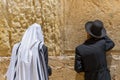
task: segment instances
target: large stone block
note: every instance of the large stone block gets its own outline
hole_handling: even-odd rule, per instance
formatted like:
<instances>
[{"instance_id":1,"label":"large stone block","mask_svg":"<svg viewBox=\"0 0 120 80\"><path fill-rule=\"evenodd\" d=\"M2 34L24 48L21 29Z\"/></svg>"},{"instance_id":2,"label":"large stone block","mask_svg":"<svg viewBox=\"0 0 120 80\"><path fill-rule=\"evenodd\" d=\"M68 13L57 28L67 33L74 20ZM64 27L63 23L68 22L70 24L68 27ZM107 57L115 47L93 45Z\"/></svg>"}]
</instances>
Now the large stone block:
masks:
<instances>
[{"instance_id":1,"label":"large stone block","mask_svg":"<svg viewBox=\"0 0 120 80\"><path fill-rule=\"evenodd\" d=\"M31 24L36 23L40 24L42 27L44 34L45 38L45 42L49 49L49 55L59 55L61 54L60 47L60 32L59 28L60 24L60 12L58 12L62 9L58 10L58 9L60 5L58 5L60 1L54 0L43 0L45 1L39 0L32 0L34 1L29 0L25 1L17 0L1 0L0 3L0 18L1 16L0 23L0 28L2 31L1 27L6 28L4 27L9 28L9 32L5 31L7 32L5 34L3 33L1 34L4 40L9 42L4 43L8 45L4 48L11 50L13 46L15 43L20 41L25 31ZM5 51L7 49L1 49ZM0 43L1 41L3 44L3 42L0 39ZM3 53L0 53L1 54L5 56ZM3 36L5 35L9 35L7 36ZM7 50L6 53L7 54L8 54ZM9 47L9 48L6 47L10 46Z\"/></svg>"},{"instance_id":2,"label":"large stone block","mask_svg":"<svg viewBox=\"0 0 120 80\"><path fill-rule=\"evenodd\" d=\"M65 7L64 11L65 23L65 30L66 34L65 38L64 42L65 40L65 47L66 45L65 49L70 50L75 49L73 48L79 44L83 43L83 41L87 38L85 37L86 33L84 30L84 26L87 21L98 19L102 20L104 23L104 25L107 31L107 35L109 35L115 43L116 45L114 49L115 50L119 50L119 45L120 39L119 35L120 33L119 29L120 31L120 23L119 25L120 18L117 16L120 16L120 7L118 7L119 5L120 0L119 2L119 0L115 1L103 0L66 0L64 1Z\"/></svg>"},{"instance_id":3,"label":"large stone block","mask_svg":"<svg viewBox=\"0 0 120 80\"><path fill-rule=\"evenodd\" d=\"M8 57L0 57L0 80L5 80L5 75L8 68L10 58Z\"/></svg>"}]
</instances>

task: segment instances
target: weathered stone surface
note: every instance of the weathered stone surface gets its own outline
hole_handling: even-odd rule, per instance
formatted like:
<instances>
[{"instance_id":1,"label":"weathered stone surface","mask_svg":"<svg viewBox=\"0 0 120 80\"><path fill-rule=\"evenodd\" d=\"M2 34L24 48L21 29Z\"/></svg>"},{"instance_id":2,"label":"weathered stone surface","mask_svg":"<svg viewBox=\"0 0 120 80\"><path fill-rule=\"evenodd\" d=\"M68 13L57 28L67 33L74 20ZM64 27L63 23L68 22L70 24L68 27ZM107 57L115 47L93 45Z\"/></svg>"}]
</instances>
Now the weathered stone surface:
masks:
<instances>
[{"instance_id":1,"label":"weathered stone surface","mask_svg":"<svg viewBox=\"0 0 120 80\"><path fill-rule=\"evenodd\" d=\"M107 55L107 59L110 70L111 74L112 80L119 80L120 78L120 76L117 74L120 74L120 56L119 52L111 52L110 54L110 51Z\"/></svg>"},{"instance_id":2,"label":"weathered stone surface","mask_svg":"<svg viewBox=\"0 0 120 80\"><path fill-rule=\"evenodd\" d=\"M74 70L74 56L59 56L57 57L49 56L49 65L51 66L52 70L52 76L48 77L51 79L49 80L57 80L55 79L60 80L84 80L84 73L81 73L77 74ZM113 53L109 53L107 56L108 64L110 69L112 80L119 80L120 78L119 73L120 75L120 66L119 68L120 64L120 58L119 60L120 55L115 52L114 51L114 55L110 55ZM5 80L4 75L6 72L9 62L9 59L11 58L1 57L0 58L0 80Z\"/></svg>"},{"instance_id":3,"label":"weathered stone surface","mask_svg":"<svg viewBox=\"0 0 120 80\"><path fill-rule=\"evenodd\" d=\"M0 48L1 46L0 51L0 56L7 55L9 53L10 49L9 36L9 27L7 25L6 20L4 14L4 12L2 10L2 5L0 2L0 19L1 17L0 22Z\"/></svg>"},{"instance_id":4,"label":"weathered stone surface","mask_svg":"<svg viewBox=\"0 0 120 80\"><path fill-rule=\"evenodd\" d=\"M17 0L1 0L0 3L0 18L1 16L0 23L0 27L1 33L0 37L1 37L6 40L1 40L0 38L0 42L3 44L5 44L5 48L2 47L2 50L10 50L7 52L0 53L0 55L2 55L7 56L4 54L10 54L10 51L15 43L20 41L22 37L22 36L25 31L31 24L36 23L40 24L42 27L44 34L45 38L45 42L46 44L49 48L49 54L52 55L60 55L61 51L60 50L60 32L59 27L61 23L60 24L61 19L58 17L60 17L59 12L62 9L58 10L58 9L60 2L59 0L43 0L45 1L39 0L32 0L34 1L29 0L25 1ZM5 29L8 28L9 30L9 31ZM1 32L4 30L6 32ZM2 27L3 29L3 30L1 29ZM1 44L0 48L2 46Z\"/></svg>"},{"instance_id":5,"label":"weathered stone surface","mask_svg":"<svg viewBox=\"0 0 120 80\"><path fill-rule=\"evenodd\" d=\"M115 40L116 45L114 49L115 50L119 50L119 45L120 39L119 35L120 33L119 29L120 31L120 23L119 25L120 17L119 19L120 13L120 9L119 4L120 0L113 0L115 1L111 0L66 0L64 1L65 7L64 11L65 15L65 28L64 26L65 30L65 50L73 50L75 46L76 47L79 44L83 43L83 42L86 38L85 34L86 34L84 30L84 26L87 21L98 19L102 20L104 23L105 28L107 29L107 33L113 40L114 42Z\"/></svg>"},{"instance_id":6,"label":"weathered stone surface","mask_svg":"<svg viewBox=\"0 0 120 80\"><path fill-rule=\"evenodd\" d=\"M78 74L77 75L73 69L74 59L73 57L71 58L70 56L74 56L74 50L77 45L83 43L83 41L87 39L86 33L84 27L84 25L87 21L92 20L99 19L103 21L104 25L107 30L107 34L112 38L116 45L114 49L112 50L110 54L108 53L107 57L109 66L111 71L112 79L113 80L119 80L120 78L119 76L120 72L120 45L119 47L120 39L119 35L120 33L120 17L119 19L120 13L120 0L0 0L0 52L0 56L4 56L6 57L0 57L0 80L4 80L4 78L3 74L5 74L7 68L9 63L9 59L7 56L10 56L12 47L15 43L20 41L24 32L28 27L30 25L36 22L37 23L41 24L44 34L45 38L45 42L49 49L49 55L53 56L60 55L64 55L61 57L50 57L50 62L49 62L53 69L53 74L50 78L50 80L79 80L84 80L83 77L84 73Z\"/></svg>"},{"instance_id":7,"label":"weathered stone surface","mask_svg":"<svg viewBox=\"0 0 120 80\"><path fill-rule=\"evenodd\" d=\"M0 80L5 80L5 76L9 63L10 58L8 57L0 57Z\"/></svg>"},{"instance_id":8,"label":"weathered stone surface","mask_svg":"<svg viewBox=\"0 0 120 80\"><path fill-rule=\"evenodd\" d=\"M108 35L115 41L116 45L117 46L113 49L115 50L119 50L118 44L119 44L119 19L119 9L118 5L114 5L118 3L120 2L118 1L108 1L106 0L102 1L90 0L86 1L82 0L80 1L68 0L70 1L64 0L46 0L42 1L38 0L33 0L33 2L29 0L27 1L19 1L14 0L10 1L11 0L1 0L0 3L0 12L1 19L0 21L1 27L10 29L9 30L5 35L8 34L9 40L5 39L10 43L8 44L7 44L6 48L10 46L10 51L14 43L19 42L24 32L28 26L35 22L41 24L44 32L45 38L45 42L46 44L49 48L49 54L52 55L59 55L64 53L61 49L66 50L64 51L74 50L75 47L79 44L83 42L86 38L86 33L84 29L84 25L86 22L86 21L98 19L101 19L104 23L107 30ZM15 35L18 37L17 39L15 36Z\"/></svg>"},{"instance_id":9,"label":"weathered stone surface","mask_svg":"<svg viewBox=\"0 0 120 80\"><path fill-rule=\"evenodd\" d=\"M0 56L3 56L8 54L10 50L9 36L9 33L7 29L5 28L0 28L0 48L1 46L0 51Z\"/></svg>"}]
</instances>

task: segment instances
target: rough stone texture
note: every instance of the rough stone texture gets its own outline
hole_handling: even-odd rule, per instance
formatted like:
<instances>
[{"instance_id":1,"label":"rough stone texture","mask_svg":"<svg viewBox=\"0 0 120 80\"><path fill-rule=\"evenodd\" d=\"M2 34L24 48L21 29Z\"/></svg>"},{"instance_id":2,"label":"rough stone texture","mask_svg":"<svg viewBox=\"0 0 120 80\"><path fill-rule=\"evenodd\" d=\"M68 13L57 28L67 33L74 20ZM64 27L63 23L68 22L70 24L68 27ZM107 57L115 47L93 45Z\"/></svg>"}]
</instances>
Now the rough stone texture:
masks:
<instances>
[{"instance_id":1,"label":"rough stone texture","mask_svg":"<svg viewBox=\"0 0 120 80\"><path fill-rule=\"evenodd\" d=\"M0 2L0 19L1 17L0 22L0 48L1 46L0 51L0 56L3 55L7 54L10 50L10 46L9 43L10 45L9 40L9 28L7 26L6 19L5 19L3 11L1 10L2 8L2 4Z\"/></svg>"},{"instance_id":2,"label":"rough stone texture","mask_svg":"<svg viewBox=\"0 0 120 80\"><path fill-rule=\"evenodd\" d=\"M119 4L120 0L65 0L65 11L64 9L65 15L65 49L68 50L73 50L75 46L76 46L81 43L86 39L86 35L84 34L86 34L84 30L84 25L87 21L92 20L99 19L103 21L104 23L104 25L107 30L108 35L115 41L116 45L114 49L115 50L119 50L120 46L119 48L120 37L119 39L120 30L119 32L120 28L120 17L119 19L120 13L120 8Z\"/></svg>"},{"instance_id":3,"label":"rough stone texture","mask_svg":"<svg viewBox=\"0 0 120 80\"><path fill-rule=\"evenodd\" d=\"M49 80L57 80L55 79L60 80L84 80L84 73L77 74L74 70L74 56L61 56L57 57L49 56L49 65L51 66L52 70L52 76L48 77L51 79ZM112 53L109 53L107 56L109 68L110 68L112 80L119 80L120 78L119 73L120 75L120 66L119 68L120 64L120 55L117 53L113 53L115 54L111 56ZM0 80L5 80L4 75L6 72L7 68L9 64L9 58L3 57L1 57L0 60L0 65L3 65L1 66L0 67Z\"/></svg>"},{"instance_id":4,"label":"rough stone texture","mask_svg":"<svg viewBox=\"0 0 120 80\"><path fill-rule=\"evenodd\" d=\"M56 80L54 79L61 80L84 80L84 73L77 74L74 70L74 56L61 56L57 57L49 57L49 63L53 69L53 73L51 77L50 76L50 80ZM119 73L120 75L120 66L119 68L120 64L120 57L119 53L115 52L109 52L107 53L108 67L109 67L112 79L113 80L119 80L120 78Z\"/></svg>"},{"instance_id":5,"label":"rough stone texture","mask_svg":"<svg viewBox=\"0 0 120 80\"><path fill-rule=\"evenodd\" d=\"M34 23L38 23L42 26L45 38L45 42L46 44L49 48L49 54L52 55L60 55L61 51L60 50L60 32L59 27L61 23L59 22L61 21L59 17L60 17L59 12L62 9L58 10L58 9L60 2L59 0L31 0L23 0L25 1L17 0L0 0L0 18L1 16L0 23L0 32L1 30L0 39L0 47L1 47L0 51L4 51L1 53L0 54L2 56L6 56L10 54L10 51L15 43L20 41L23 34L28 27L29 26ZM5 51L6 49L7 51L7 52ZM7 29L9 30L6 30ZM5 47L2 47L3 46Z\"/></svg>"},{"instance_id":6,"label":"rough stone texture","mask_svg":"<svg viewBox=\"0 0 120 80\"><path fill-rule=\"evenodd\" d=\"M84 73L78 74L77 74L73 71L74 57L74 50L77 45L83 43L83 41L87 38L86 33L84 27L84 25L87 21L92 20L99 19L103 21L104 25L107 30L107 34L112 38L116 45L114 49L112 51L108 52L107 58L108 60L108 64L110 68L112 77L112 80L120 80L119 73L120 75L120 45L119 47L120 39L119 35L120 33L120 17L119 19L120 13L120 0L0 0L0 52L0 80L5 80L3 74L5 74L7 68L9 63L9 58L11 51L12 47L16 42L20 41L22 36L24 32L28 27L30 25L35 22L41 24L44 34L45 38L45 42L49 49L49 55L53 56L49 58L49 63L53 69L53 74L50 78L50 80L79 80L84 80L83 77ZM57 55L59 57L53 57Z\"/></svg>"},{"instance_id":7,"label":"rough stone texture","mask_svg":"<svg viewBox=\"0 0 120 80\"><path fill-rule=\"evenodd\" d=\"M0 80L5 80L5 77L6 71L8 67L10 58L6 57L0 57Z\"/></svg>"}]
</instances>

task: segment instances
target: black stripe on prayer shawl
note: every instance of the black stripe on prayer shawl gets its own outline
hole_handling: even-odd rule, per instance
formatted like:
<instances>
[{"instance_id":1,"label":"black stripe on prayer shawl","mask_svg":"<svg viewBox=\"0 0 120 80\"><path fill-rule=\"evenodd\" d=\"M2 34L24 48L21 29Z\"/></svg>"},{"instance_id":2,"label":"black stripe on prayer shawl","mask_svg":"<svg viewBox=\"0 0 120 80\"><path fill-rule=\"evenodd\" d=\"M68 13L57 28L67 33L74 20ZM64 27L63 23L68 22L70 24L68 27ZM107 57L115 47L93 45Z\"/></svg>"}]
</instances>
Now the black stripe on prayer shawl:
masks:
<instances>
[{"instance_id":1,"label":"black stripe on prayer shawl","mask_svg":"<svg viewBox=\"0 0 120 80\"><path fill-rule=\"evenodd\" d=\"M38 72L39 80L41 80L40 71L39 73L39 68L38 63L39 65L38 60L37 58L37 66Z\"/></svg>"},{"instance_id":2,"label":"black stripe on prayer shawl","mask_svg":"<svg viewBox=\"0 0 120 80\"><path fill-rule=\"evenodd\" d=\"M41 41L38 46L39 57L42 64L44 75L45 80L47 80L46 77L47 72L46 74L45 71L45 67L47 67L43 65L45 64L42 62L44 62L43 59L44 56L42 56L41 52L42 54L41 48L39 51Z\"/></svg>"},{"instance_id":3,"label":"black stripe on prayer shawl","mask_svg":"<svg viewBox=\"0 0 120 80\"><path fill-rule=\"evenodd\" d=\"M39 65L38 60L37 58L37 66L39 78L41 80L40 71L39 73L39 68L38 63ZM38 55L39 53L39 49L41 41L38 45ZM40 59L40 54L39 57Z\"/></svg>"},{"instance_id":4,"label":"black stripe on prayer shawl","mask_svg":"<svg viewBox=\"0 0 120 80\"><path fill-rule=\"evenodd\" d=\"M45 68L45 66L47 70L46 64L44 63L42 63L44 72L45 76L45 80L47 80L46 77L46 73L47 75ZM40 59L42 59L42 62L44 62L46 60L43 58L44 56ZM43 48L42 51L43 53ZM41 54L41 56L42 56L42 55Z\"/></svg>"},{"instance_id":5,"label":"black stripe on prayer shawl","mask_svg":"<svg viewBox=\"0 0 120 80\"><path fill-rule=\"evenodd\" d=\"M44 74L43 72L45 80L47 80L45 76L46 74L45 75L45 70L43 62L42 56L40 53L40 58L41 64L43 68L43 70ZM41 53L41 51L39 52Z\"/></svg>"},{"instance_id":6,"label":"black stripe on prayer shawl","mask_svg":"<svg viewBox=\"0 0 120 80\"><path fill-rule=\"evenodd\" d=\"M13 80L15 80L16 76L16 72L15 72Z\"/></svg>"},{"instance_id":7,"label":"black stripe on prayer shawl","mask_svg":"<svg viewBox=\"0 0 120 80\"><path fill-rule=\"evenodd\" d=\"M43 72L44 72L44 68L42 59L41 50L39 50L40 46L41 41L38 46L39 58L40 61L43 68ZM46 74L44 73L43 73L44 75ZM43 77L45 78L45 76ZM39 64L39 63L38 62L38 64ZM39 72L39 74L40 74L40 73ZM45 80L46 80L47 79L45 79Z\"/></svg>"},{"instance_id":8,"label":"black stripe on prayer shawl","mask_svg":"<svg viewBox=\"0 0 120 80\"><path fill-rule=\"evenodd\" d=\"M17 58L19 47L20 47L20 43L16 51L16 56ZM16 70L14 76L13 80L15 80L16 76ZM17 64L17 60L16 60L14 68L15 68Z\"/></svg>"}]
</instances>

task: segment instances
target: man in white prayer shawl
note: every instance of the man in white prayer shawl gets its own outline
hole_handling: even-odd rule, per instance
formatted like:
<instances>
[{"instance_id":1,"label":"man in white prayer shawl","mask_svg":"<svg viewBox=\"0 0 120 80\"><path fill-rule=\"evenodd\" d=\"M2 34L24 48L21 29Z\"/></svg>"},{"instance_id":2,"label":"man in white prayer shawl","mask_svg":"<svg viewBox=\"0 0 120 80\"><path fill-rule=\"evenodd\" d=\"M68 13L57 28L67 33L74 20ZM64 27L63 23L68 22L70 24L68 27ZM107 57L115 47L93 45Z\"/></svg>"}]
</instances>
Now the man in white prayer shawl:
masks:
<instances>
[{"instance_id":1,"label":"man in white prayer shawl","mask_svg":"<svg viewBox=\"0 0 120 80\"><path fill-rule=\"evenodd\" d=\"M36 23L35 23L31 25L26 31L23 36L21 41L13 46L11 58L10 62L6 75L7 80L48 80L48 76L51 75L51 69L48 65L48 52L47 48L44 44L44 37L42 31L41 26Z\"/></svg>"}]
</instances>

